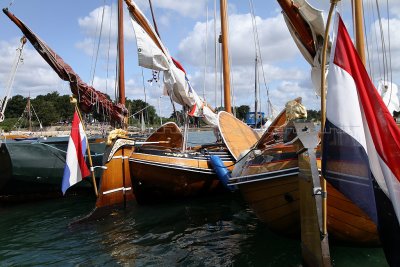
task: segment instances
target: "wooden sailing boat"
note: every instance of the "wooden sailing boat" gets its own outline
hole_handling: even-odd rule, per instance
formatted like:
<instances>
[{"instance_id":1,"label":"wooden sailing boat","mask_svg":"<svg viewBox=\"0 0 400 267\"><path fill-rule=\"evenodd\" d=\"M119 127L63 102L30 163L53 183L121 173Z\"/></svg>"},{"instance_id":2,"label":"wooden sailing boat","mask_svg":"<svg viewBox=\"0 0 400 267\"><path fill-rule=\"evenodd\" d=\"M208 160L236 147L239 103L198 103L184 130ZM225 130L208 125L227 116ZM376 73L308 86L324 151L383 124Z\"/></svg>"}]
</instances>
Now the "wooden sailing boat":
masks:
<instances>
[{"instance_id":1,"label":"wooden sailing boat","mask_svg":"<svg viewBox=\"0 0 400 267\"><path fill-rule=\"evenodd\" d=\"M221 142L206 144L194 147L186 147L186 132L182 133L178 126L174 123L166 123L146 139L145 144L134 148L135 142L122 138L117 138L112 146L112 152L105 162L107 168L102 178L100 188L100 195L95 207L100 207L118 203L126 198L126 190L132 190L134 194L129 194L130 199L133 195L139 203L157 202L163 199L173 199L197 196L219 192L224 189L209 161L210 155L218 155L226 166L231 169L236 157L230 153L225 144ZM149 23L135 3L130 0L126 0L136 34L139 53L139 65L155 70L164 71L164 83L167 91L172 100L184 106L187 111L198 112L199 107L206 122L216 125L217 117L195 92L188 82L184 70L180 64L170 56L159 38L157 33ZM226 8L226 0L221 0L222 43L224 54L224 65L225 109L229 112L231 111L229 86L229 68L227 47ZM230 123L239 124L247 131L248 127L236 119L233 118L218 125L220 129ZM248 148L258 140L250 129L251 143L240 143ZM150 55L156 54L157 57L146 57L148 48L152 48ZM122 181L115 185L114 177L123 177ZM109 194L114 196L105 196Z\"/></svg>"},{"instance_id":2,"label":"wooden sailing boat","mask_svg":"<svg viewBox=\"0 0 400 267\"><path fill-rule=\"evenodd\" d=\"M270 229L284 235L300 235L299 178L298 148L295 135L288 140L284 140L284 130L286 126L286 114L284 110L272 124L269 129L261 138L252 151L243 160L242 168L233 170L237 177L231 179L231 185L238 185L244 197L259 218L267 224ZM328 210L327 227L331 239L343 242L364 245L375 245L379 243L376 226L367 214L341 193L335 189L328 183L327 187L328 197ZM307 55L316 55L319 48L313 36L317 36L319 43L323 36L318 35L317 31L311 29L310 24L299 11L299 7L295 5L290 1L280 0L278 1L285 13L285 19L289 20L294 33L295 39ZM301 1L302 14L317 14L315 10L305 2ZM353 166L356 174L357 166ZM320 165L320 159L317 164ZM314 60L309 60L314 63Z\"/></svg>"},{"instance_id":3,"label":"wooden sailing boat","mask_svg":"<svg viewBox=\"0 0 400 267\"><path fill-rule=\"evenodd\" d=\"M4 142L1 144L0 163L0 193L2 196L17 193L23 195L33 191L37 194L42 194L45 192L57 190L59 192L62 173L65 163L65 155L68 142L67 138L54 140L50 138L46 140L39 140L35 143L22 141L22 142ZM20 29L38 52L54 70L61 79L69 82L72 93L77 96L78 104L82 110L88 112L93 110L95 103L109 116L111 121L121 124L127 111L123 104L115 104L108 100L107 96L85 83L81 79L68 64L31 31L24 23L6 9L2 10ZM91 140L95 145L91 145L92 154L97 156L97 163L101 162L104 150L105 143L97 140Z\"/></svg>"}]
</instances>

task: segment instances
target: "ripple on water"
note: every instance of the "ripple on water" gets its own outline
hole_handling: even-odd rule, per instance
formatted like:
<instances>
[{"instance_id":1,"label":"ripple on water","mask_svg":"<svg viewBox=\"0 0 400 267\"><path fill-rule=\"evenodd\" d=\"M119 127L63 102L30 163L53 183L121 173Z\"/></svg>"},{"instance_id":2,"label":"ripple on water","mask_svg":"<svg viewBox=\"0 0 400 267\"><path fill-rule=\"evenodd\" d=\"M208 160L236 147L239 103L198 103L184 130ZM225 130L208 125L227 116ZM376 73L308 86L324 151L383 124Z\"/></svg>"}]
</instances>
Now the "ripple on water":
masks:
<instances>
[{"instance_id":1,"label":"ripple on water","mask_svg":"<svg viewBox=\"0 0 400 267\"><path fill-rule=\"evenodd\" d=\"M119 211L96 222L86 223L70 226L68 225L78 216L86 215L92 208L94 201L91 197L72 197L49 201L9 207L0 211L0 266L20 265L87 266L212 266L297 266L301 263L299 241L278 237L267 230L248 209L239 196L236 194L148 206L136 206L126 211ZM386 266L381 249L344 249L333 247L332 252L336 266ZM352 256L346 258L346 253Z\"/></svg>"}]
</instances>

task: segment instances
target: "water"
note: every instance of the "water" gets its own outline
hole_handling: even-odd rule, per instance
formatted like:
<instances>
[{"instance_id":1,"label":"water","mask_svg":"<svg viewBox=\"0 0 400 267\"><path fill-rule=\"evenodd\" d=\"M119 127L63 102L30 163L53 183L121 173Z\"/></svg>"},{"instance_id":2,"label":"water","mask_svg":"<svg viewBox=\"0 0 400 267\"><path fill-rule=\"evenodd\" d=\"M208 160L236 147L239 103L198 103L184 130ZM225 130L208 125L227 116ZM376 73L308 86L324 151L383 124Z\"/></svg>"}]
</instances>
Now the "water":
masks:
<instances>
[{"instance_id":1,"label":"water","mask_svg":"<svg viewBox=\"0 0 400 267\"><path fill-rule=\"evenodd\" d=\"M148 206L134 206L127 210L116 212L98 221L73 225L69 224L78 217L87 214L93 208L94 198L86 196L74 196L57 200L20 205L4 208L0 212L0 266L20 265L93 266L105 265L110 266L272 266L299 266L301 262L299 241L280 237L268 231L258 220L237 194L217 197L204 198L187 201ZM363 248L331 247L331 254L335 266L386 266L382 251L378 248Z\"/></svg>"},{"instance_id":2,"label":"water","mask_svg":"<svg viewBox=\"0 0 400 267\"><path fill-rule=\"evenodd\" d=\"M129 266L301 266L300 241L280 237L270 232L246 206L239 194L224 195L148 206L135 205L126 210L117 211L108 216L97 221L71 225L74 220L89 213L93 209L95 198L88 196L78 196L4 207L0 209L0 266ZM331 254L334 266L387 266L382 250L378 248L355 248L331 246ZM200 132L189 134L194 142L212 138L211 133ZM194 136L199 140L194 140Z\"/></svg>"}]
</instances>

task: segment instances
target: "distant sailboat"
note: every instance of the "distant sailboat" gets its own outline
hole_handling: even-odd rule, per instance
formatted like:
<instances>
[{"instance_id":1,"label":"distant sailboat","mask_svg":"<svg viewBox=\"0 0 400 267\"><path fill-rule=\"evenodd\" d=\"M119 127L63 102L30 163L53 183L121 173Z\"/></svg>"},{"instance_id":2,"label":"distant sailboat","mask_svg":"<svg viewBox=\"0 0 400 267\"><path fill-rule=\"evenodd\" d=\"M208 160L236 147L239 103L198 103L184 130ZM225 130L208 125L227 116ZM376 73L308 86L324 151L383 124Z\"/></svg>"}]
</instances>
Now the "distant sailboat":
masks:
<instances>
[{"instance_id":1,"label":"distant sailboat","mask_svg":"<svg viewBox=\"0 0 400 267\"><path fill-rule=\"evenodd\" d=\"M146 127L144 117L143 112L141 112L141 121L140 119L141 125L141 131L143 134L146 130Z\"/></svg>"}]
</instances>

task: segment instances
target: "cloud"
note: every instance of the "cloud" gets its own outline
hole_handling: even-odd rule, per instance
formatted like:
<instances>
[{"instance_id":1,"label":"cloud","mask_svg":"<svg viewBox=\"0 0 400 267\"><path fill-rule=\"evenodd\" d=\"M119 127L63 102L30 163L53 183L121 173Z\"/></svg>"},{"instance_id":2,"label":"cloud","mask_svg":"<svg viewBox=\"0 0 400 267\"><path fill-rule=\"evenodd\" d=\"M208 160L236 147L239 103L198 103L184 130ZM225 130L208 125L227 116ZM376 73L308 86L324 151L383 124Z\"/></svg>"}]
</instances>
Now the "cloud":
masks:
<instances>
[{"instance_id":1,"label":"cloud","mask_svg":"<svg viewBox=\"0 0 400 267\"><path fill-rule=\"evenodd\" d=\"M88 55L92 56L93 51L97 51L97 45L101 29L101 37L99 50L102 57L107 57L109 52L111 57L116 57L117 35L118 35L117 20L117 8L115 4L110 6L107 5L99 7L90 12L87 16L78 19L78 24L85 37L84 39L77 42L76 47L84 51ZM135 41L135 35L130 20L130 16L124 16L124 38L126 42Z\"/></svg>"},{"instance_id":2,"label":"cloud","mask_svg":"<svg viewBox=\"0 0 400 267\"><path fill-rule=\"evenodd\" d=\"M382 46L380 30L380 25L378 21L375 21L372 25L368 40L369 47L368 52L370 59L366 67L371 71L373 80L376 81L385 77L393 78L393 81L398 84L400 83L399 76L400 78L400 62L396 59L400 58L400 19L393 18L388 21L387 19L383 19L381 24L382 28L384 44ZM390 71L388 75L388 70L393 72L391 77ZM389 24L389 32L388 29L388 22Z\"/></svg>"},{"instance_id":3,"label":"cloud","mask_svg":"<svg viewBox=\"0 0 400 267\"><path fill-rule=\"evenodd\" d=\"M281 61L293 59L298 53L294 43L288 31L281 14L279 14L274 17L263 19L256 16L256 21L262 57L264 61ZM255 46L252 23L250 14L234 14L229 17L229 48L232 59L232 64L237 65L247 65L254 64L255 52ZM178 57L187 63L197 66L204 65L205 51L205 33L208 32L207 44L208 48L208 62L213 62L214 54L214 42L213 33L214 21L210 20L207 25L205 22L197 22L192 30L187 37L182 40L179 45ZM217 32L220 33L220 24L217 22Z\"/></svg>"},{"instance_id":4,"label":"cloud","mask_svg":"<svg viewBox=\"0 0 400 267\"><path fill-rule=\"evenodd\" d=\"M277 14L269 18L256 17L260 48L263 61L263 68L272 103L281 110L286 102L299 96L303 97L303 101L308 108L319 108L312 85L310 77L310 67L301 56L291 37L281 14ZM255 76L254 72L255 60L255 48L252 23L250 14L232 14L230 18L229 28L230 33L229 46L231 57L231 87L234 92L234 105L247 105L254 106L254 96ZM204 81L205 45L204 41L207 23L198 21L188 36L181 41L179 46L178 57L184 63L191 65L195 72L191 78L193 85L199 94L203 95ZM207 45L209 50L208 59L208 70L206 82L206 97L211 105L220 106L221 93L220 88L220 74L218 70L217 101L215 101L214 56L213 37L210 33ZM261 67L259 67L259 77L262 109L266 111L266 91ZM208 32L213 30L213 20L208 22Z\"/></svg>"},{"instance_id":5,"label":"cloud","mask_svg":"<svg viewBox=\"0 0 400 267\"><path fill-rule=\"evenodd\" d=\"M282 109L287 101L297 97L302 96L307 108L318 108L318 100L314 97L314 93L310 79L309 66L304 69L290 67L292 68L283 68L272 65L264 64L264 70L267 76L267 84L264 83L260 66L259 69L259 88L261 97L260 101L262 110L266 112L267 94L267 86L269 89L271 102L278 108L278 110ZM231 69L231 89L234 95L233 104L237 106L244 105L248 105L253 108L255 95L255 79L254 66L236 66ZM192 84L198 94L203 97L203 89L207 102L214 107L221 106L221 74L217 73L217 85L215 88L215 79L214 72L208 72L205 80L203 71L196 71L189 77ZM290 88L294 89L291 92Z\"/></svg>"},{"instance_id":6,"label":"cloud","mask_svg":"<svg viewBox=\"0 0 400 267\"><path fill-rule=\"evenodd\" d=\"M59 78L43 59L39 56L37 52L27 44L26 44L23 51L23 62L19 64L15 77L14 83L12 87L11 95L19 94L26 96L30 95L34 97L39 94L46 94L53 91L58 91L61 83ZM6 86L11 74L12 67L16 58L16 50L20 45L19 39L14 39L10 41L1 41L0 44L0 63L0 81L1 87L5 89L1 91L4 95Z\"/></svg>"},{"instance_id":7,"label":"cloud","mask_svg":"<svg viewBox=\"0 0 400 267\"><path fill-rule=\"evenodd\" d=\"M310 77L309 67L301 56L288 31L280 11L276 9L269 18L256 17L257 26L265 73L272 103L280 110L288 100L301 96L307 108L319 109L319 100L315 96ZM238 14L236 6L230 4L229 28L230 26L229 47L231 58L231 65L232 87L235 92L234 105L254 105L254 64L255 52L252 22L250 14ZM203 96L204 80L205 48L205 41L207 41L208 52L207 57L207 76L205 90L206 99L213 105L220 106L220 72L218 72L217 103L215 103L214 64L214 38L213 34L214 20L209 20L208 22L200 21L194 24L193 28L179 43L177 51L171 50L184 65L188 71L191 82L199 95ZM163 10L158 17L159 24L170 27L172 19L197 18L204 15L206 1L183 1L162 0L153 2L154 7ZM83 50L89 55L93 54L94 40L96 33L97 23L103 11L102 7L93 10L89 15L79 19L79 24L86 37L76 45ZM128 75L126 86L126 96L133 99L144 99L142 79L141 73ZM109 18L115 18L116 6L105 6L104 13L103 39L100 48L100 55L105 58L108 45ZM396 40L399 35L400 23L398 19L391 18L391 40L392 58L398 58L400 54L400 40ZM150 86L146 81L147 102L157 107L159 97L162 93L162 86ZM109 56L115 57L116 51L114 39L117 33L116 25L112 23L111 31L112 49ZM168 98L164 96L162 105L168 115L173 111ZM95 77L95 86L104 91L105 78ZM131 25L127 24L125 28L127 38L134 41L134 35ZM392 60L393 73L398 76L400 69L400 64ZM265 86L261 85L262 105L265 110L266 92ZM142 0L138 2L143 11L148 11L148 4L146 0ZM348 13L349 5L342 5L338 8ZM394 15L393 11L400 6L396 1L390 1L396 6L389 12ZM327 6L315 1L311 1L319 8L324 8ZM220 32L220 23L217 17L217 32ZM144 77L151 76L147 70ZM109 80L107 84L113 82Z\"/></svg>"}]
</instances>

